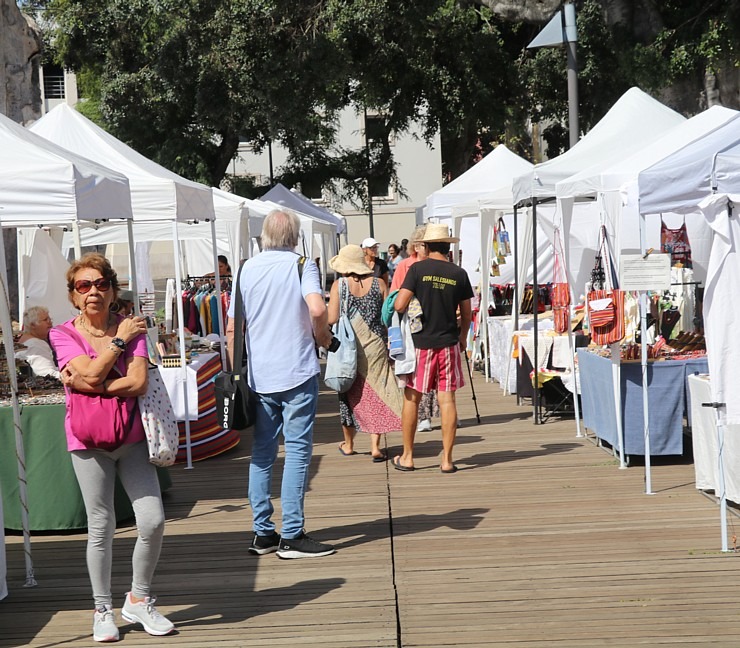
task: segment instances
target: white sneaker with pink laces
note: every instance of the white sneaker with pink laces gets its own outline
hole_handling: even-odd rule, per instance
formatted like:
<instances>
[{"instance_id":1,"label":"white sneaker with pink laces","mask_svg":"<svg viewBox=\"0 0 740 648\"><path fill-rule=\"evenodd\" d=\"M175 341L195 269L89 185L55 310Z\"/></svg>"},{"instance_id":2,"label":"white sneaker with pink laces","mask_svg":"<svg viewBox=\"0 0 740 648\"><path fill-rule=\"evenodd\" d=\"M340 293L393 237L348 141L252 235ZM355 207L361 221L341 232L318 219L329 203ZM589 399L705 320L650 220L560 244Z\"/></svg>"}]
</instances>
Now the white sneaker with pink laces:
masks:
<instances>
[{"instance_id":1,"label":"white sneaker with pink laces","mask_svg":"<svg viewBox=\"0 0 740 648\"><path fill-rule=\"evenodd\" d=\"M154 606L155 598L151 596L147 597L142 601L135 603L131 601L131 592L126 594L125 602L121 611L121 616L128 622L141 624L147 633L151 635L158 636L166 635L173 631L175 627L174 624L156 610Z\"/></svg>"}]
</instances>

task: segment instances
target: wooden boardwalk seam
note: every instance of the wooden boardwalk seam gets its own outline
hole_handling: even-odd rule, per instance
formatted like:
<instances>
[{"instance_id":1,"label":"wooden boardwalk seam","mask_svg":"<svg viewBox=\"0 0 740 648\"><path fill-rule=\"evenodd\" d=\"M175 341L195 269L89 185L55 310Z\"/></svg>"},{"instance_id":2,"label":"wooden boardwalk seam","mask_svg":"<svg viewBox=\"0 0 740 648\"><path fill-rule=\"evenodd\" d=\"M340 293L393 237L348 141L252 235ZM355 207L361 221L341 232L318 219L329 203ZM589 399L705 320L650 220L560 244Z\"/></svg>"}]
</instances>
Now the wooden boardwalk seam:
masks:
<instances>
[{"instance_id":1,"label":"wooden boardwalk seam","mask_svg":"<svg viewBox=\"0 0 740 648\"><path fill-rule=\"evenodd\" d=\"M338 553L327 558L281 561L274 554L254 558L246 550L251 540L251 515L246 499L250 432L246 431L237 449L194 465L194 469L170 468L174 486L164 495L167 524L164 548L154 585L161 611L176 623L179 634L158 639L121 622L123 646L244 647L324 646L328 648L465 646L469 647L740 646L736 554L720 552L719 509L695 489L691 459L676 457L657 461L653 467L653 495L645 496L643 466L620 470L615 459L588 440L576 438L574 421L553 419L537 427L531 423L531 408L519 406L476 372L475 390L482 421L478 426L468 386L457 396L462 421L454 456L461 470L452 476L439 473L440 429L417 434L416 472L406 474L370 461L368 439L358 438L358 456L344 457L336 450L341 438L336 394L321 393L306 510L308 533L337 546ZM0 647L91 647L91 599L84 561L85 533L33 534L32 545L38 587L25 590L21 536L7 537L9 597L0 603ZM130 523L118 527L114 547L113 586L117 610L131 579L129 559L136 531ZM400 450L400 432L387 437L391 457ZM279 459L275 476L276 512L279 521ZM730 536L740 522L730 515Z\"/></svg>"}]
</instances>

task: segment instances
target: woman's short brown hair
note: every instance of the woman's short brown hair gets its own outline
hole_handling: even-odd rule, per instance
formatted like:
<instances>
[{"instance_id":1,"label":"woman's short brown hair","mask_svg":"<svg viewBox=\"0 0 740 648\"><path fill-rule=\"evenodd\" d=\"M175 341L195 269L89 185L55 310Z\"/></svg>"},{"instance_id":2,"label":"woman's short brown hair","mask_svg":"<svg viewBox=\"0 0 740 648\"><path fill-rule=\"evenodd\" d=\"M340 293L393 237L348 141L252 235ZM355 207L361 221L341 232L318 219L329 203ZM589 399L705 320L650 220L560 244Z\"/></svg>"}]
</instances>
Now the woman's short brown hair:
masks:
<instances>
[{"instance_id":1,"label":"woman's short brown hair","mask_svg":"<svg viewBox=\"0 0 740 648\"><path fill-rule=\"evenodd\" d=\"M82 269L89 268L98 270L103 278L111 280L111 288L113 291L113 303L117 300L120 288L117 277L117 273L112 267L109 261L102 254L95 252L84 254L80 259L72 262L66 273L69 299L74 304L72 297L74 290L75 275Z\"/></svg>"}]
</instances>

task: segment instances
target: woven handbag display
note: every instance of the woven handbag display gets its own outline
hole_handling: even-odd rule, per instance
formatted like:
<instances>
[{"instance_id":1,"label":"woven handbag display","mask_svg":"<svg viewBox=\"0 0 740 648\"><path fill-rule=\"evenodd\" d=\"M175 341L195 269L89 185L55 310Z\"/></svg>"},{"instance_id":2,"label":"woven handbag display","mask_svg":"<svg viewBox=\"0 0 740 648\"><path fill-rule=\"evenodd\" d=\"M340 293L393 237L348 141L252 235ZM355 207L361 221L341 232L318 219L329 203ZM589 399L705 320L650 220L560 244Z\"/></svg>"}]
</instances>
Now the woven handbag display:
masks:
<instances>
[{"instance_id":1,"label":"woven handbag display","mask_svg":"<svg viewBox=\"0 0 740 648\"><path fill-rule=\"evenodd\" d=\"M603 278L604 285L599 285L600 281L593 282L593 289L588 292L588 315L592 341L598 345L608 345L621 341L625 335L624 309L625 299L625 293L617 287L616 272L609 251L606 228L602 224L601 231L601 240L593 274L598 273L598 279Z\"/></svg>"},{"instance_id":2,"label":"woven handbag display","mask_svg":"<svg viewBox=\"0 0 740 648\"><path fill-rule=\"evenodd\" d=\"M555 330L559 333L564 333L568 331L569 325L569 306L571 302L570 290L565 267L565 258L560 235L560 229L556 227L553 240L554 256L553 285L551 295L551 303L553 312L554 326Z\"/></svg>"}]
</instances>

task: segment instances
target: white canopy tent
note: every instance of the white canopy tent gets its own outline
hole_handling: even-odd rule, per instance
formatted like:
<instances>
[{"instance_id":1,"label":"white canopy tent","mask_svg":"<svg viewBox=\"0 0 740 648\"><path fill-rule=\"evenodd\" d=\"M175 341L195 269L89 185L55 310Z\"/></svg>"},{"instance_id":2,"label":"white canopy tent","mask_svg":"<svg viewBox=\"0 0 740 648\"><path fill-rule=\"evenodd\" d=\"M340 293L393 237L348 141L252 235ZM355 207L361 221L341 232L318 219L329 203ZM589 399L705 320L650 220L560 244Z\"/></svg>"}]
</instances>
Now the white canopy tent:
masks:
<instances>
[{"instance_id":1,"label":"white canopy tent","mask_svg":"<svg viewBox=\"0 0 740 648\"><path fill-rule=\"evenodd\" d=\"M515 179L513 183L514 203L532 203L534 221L538 223L538 203L555 200L557 183L587 168L597 165L607 166L652 142L674 126L684 120L682 116L654 99L634 86L624 94L592 129L568 151L557 157L536 165L532 171ZM573 201L560 201L553 215L553 229L560 228L566 232L572 231ZM569 273L584 267L581 259L577 259L568 236L564 236L564 251L566 267ZM619 384L618 352L613 345L612 353L615 394ZM615 413L619 430L621 427L621 414L617 405ZM625 466L620 434L620 465ZM572 289L581 290L573 283L574 277L570 273L569 280ZM599 210L595 205L593 219L597 222ZM535 334L535 356L537 353L537 338ZM535 315L535 332L538 326ZM593 250L599 246L595 242ZM539 396L535 392L535 402ZM614 398L618 404L620 398ZM537 274L535 265L535 282ZM571 304L575 302L572 295Z\"/></svg>"},{"instance_id":2,"label":"white canopy tent","mask_svg":"<svg viewBox=\"0 0 740 648\"><path fill-rule=\"evenodd\" d=\"M99 218L130 219L132 215L128 180L122 175L84 158L66 151L23 128L0 114L0 246L0 321L9 373L16 447L26 568L26 586L35 585L31 555L26 488L25 461L14 353L5 250L2 233L4 228L51 224L60 225L73 223L80 219L94 220ZM61 279L66 294L63 275Z\"/></svg>"},{"instance_id":3,"label":"white canopy tent","mask_svg":"<svg viewBox=\"0 0 740 648\"><path fill-rule=\"evenodd\" d=\"M426 219L451 218L455 209L465 209L466 213L477 213L478 207L483 206L511 210L513 205L512 186L513 179L531 171L534 167L531 163L509 150L505 145L501 144L463 174L426 198Z\"/></svg>"},{"instance_id":4,"label":"white canopy tent","mask_svg":"<svg viewBox=\"0 0 740 648\"><path fill-rule=\"evenodd\" d=\"M643 218L666 211L672 211L706 219L713 232L704 299L704 323L707 345L707 356L711 380L712 405L716 414L718 435L722 550L728 551L727 533L726 500L724 485L723 439L726 432L737 433L740 422L740 404L734 397L740 387L740 381L736 369L740 361L737 337L731 326L740 316L740 302L737 298L740 279L740 227L737 216L736 204L740 197L740 117L735 117L708 134L641 172L638 179L640 212Z\"/></svg>"},{"instance_id":5,"label":"white canopy tent","mask_svg":"<svg viewBox=\"0 0 740 648\"><path fill-rule=\"evenodd\" d=\"M639 172L691 142L701 138L723 124L737 116L738 112L717 106L676 124L651 144L640 148L630 156L610 164L601 162L557 183L556 188L561 208L569 227L566 237L575 268L588 269L586 264L578 262L579 246L574 246L574 233L586 234L595 248L598 240L598 225L605 225L617 257L621 253L643 253L649 246L660 249L660 220L654 219L648 235L639 216L637 204L637 189ZM709 228L703 219L693 219L686 225L692 245L694 276L702 281L705 276L710 237ZM642 332L643 395L645 452L646 492L651 493L650 437L648 423L647 370L646 331ZM573 200L584 197L595 197L599 212L597 221L590 224L582 219L576 220L573 213ZM680 224L671 221L672 215L662 215L670 226ZM641 295L641 309L643 316L646 308L645 296ZM584 281L585 277L575 278L572 273L568 280Z\"/></svg>"},{"instance_id":6,"label":"white canopy tent","mask_svg":"<svg viewBox=\"0 0 740 648\"><path fill-rule=\"evenodd\" d=\"M181 253L177 223L184 221L206 220L211 221L211 241L215 240L215 215L212 191L209 187L183 178L140 154L86 118L73 108L64 103L59 105L31 126L31 130L66 149L110 165L126 176L130 185L133 220L137 222L170 222L172 231L173 251L177 284L181 283L179 258ZM181 362L183 377L182 383L185 408L188 409L185 349L185 339L183 325L182 301L177 300ZM129 258L130 284L135 295L137 291L133 229L129 221ZM188 469L192 467L189 420L185 420ZM218 264L214 250L213 259L216 276L218 279ZM134 304L138 311L138 298Z\"/></svg>"},{"instance_id":7,"label":"white canopy tent","mask_svg":"<svg viewBox=\"0 0 740 648\"><path fill-rule=\"evenodd\" d=\"M290 189L279 183L262 196L260 200L272 203L306 215L316 220L331 224L335 227L337 234L345 234L346 240L346 224L344 218L335 214L315 203L295 189Z\"/></svg>"},{"instance_id":8,"label":"white canopy tent","mask_svg":"<svg viewBox=\"0 0 740 648\"><path fill-rule=\"evenodd\" d=\"M633 87L619 99L599 122L570 149L561 155L536 165L532 171L513 179L514 204L534 198L541 200L555 197L557 183L583 170L598 164L606 166L622 158L630 155L636 150L652 142L673 126L685 120L681 115L654 99L638 88Z\"/></svg>"},{"instance_id":9,"label":"white canopy tent","mask_svg":"<svg viewBox=\"0 0 740 648\"><path fill-rule=\"evenodd\" d=\"M511 233L514 250L514 262L499 266L500 275L496 281L501 284L514 283L516 287L514 303L518 305L521 292L518 287L524 285L532 276L532 267L524 263L517 271L518 259L528 257L522 253L531 245L532 227L530 214L524 214L525 218L517 218L514 214L512 179L534 168L531 163L510 151L505 145L499 145L479 162L459 177L427 197L425 213L428 220L450 221L454 236L461 239L455 247L462 253L461 265L468 272L472 285L482 284L481 277L488 277L492 262L492 238L494 229L499 219L503 220L507 230ZM481 285L481 334L488 350L487 312L490 302L489 286ZM538 241L538 260L552 271L552 257L551 248L543 234ZM518 308L513 306L514 319L517 320ZM486 379L489 367L486 362ZM485 356L490 357L489 349Z\"/></svg>"}]
</instances>

